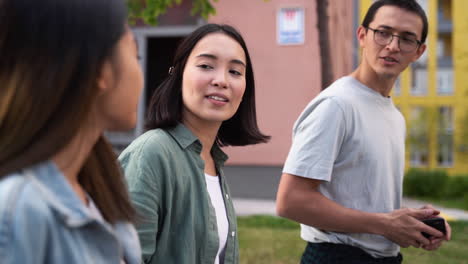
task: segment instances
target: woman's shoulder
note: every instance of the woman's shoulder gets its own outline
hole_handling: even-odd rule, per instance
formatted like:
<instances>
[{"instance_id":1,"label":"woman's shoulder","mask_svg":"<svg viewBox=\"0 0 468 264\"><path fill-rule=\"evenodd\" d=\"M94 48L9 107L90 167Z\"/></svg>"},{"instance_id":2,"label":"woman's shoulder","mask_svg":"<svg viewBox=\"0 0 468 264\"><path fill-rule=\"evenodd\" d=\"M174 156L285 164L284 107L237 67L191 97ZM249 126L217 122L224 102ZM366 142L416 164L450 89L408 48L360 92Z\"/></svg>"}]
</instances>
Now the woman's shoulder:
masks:
<instances>
[{"instance_id":1,"label":"woman's shoulder","mask_svg":"<svg viewBox=\"0 0 468 264\"><path fill-rule=\"evenodd\" d=\"M161 146L166 145L171 143L171 138L168 132L164 129L158 128L159 129L155 129L149 130L137 137L129 146L130 147L139 147L148 145L153 146Z\"/></svg>"},{"instance_id":2,"label":"woman's shoulder","mask_svg":"<svg viewBox=\"0 0 468 264\"><path fill-rule=\"evenodd\" d=\"M32 252L36 252L39 259L43 248L42 245L48 244L49 237L49 230L57 226L55 216L48 206L37 187L30 179L19 173L8 175L0 180L0 259L6 260L6 263L15 263L20 259L24 259L25 254L32 254Z\"/></svg>"},{"instance_id":3,"label":"woman's shoulder","mask_svg":"<svg viewBox=\"0 0 468 264\"><path fill-rule=\"evenodd\" d=\"M35 209L45 208L47 203L42 198L42 193L38 186L33 182L32 178L27 176L20 172L16 172L5 176L0 180L0 210L2 213L5 208L10 208L6 210L12 210L12 208Z\"/></svg>"},{"instance_id":4,"label":"woman's shoulder","mask_svg":"<svg viewBox=\"0 0 468 264\"><path fill-rule=\"evenodd\" d=\"M130 143L121 154L121 156L132 155L138 154L139 155L155 154L161 151L161 149L166 149L172 147L175 142L166 130L162 129L154 129L145 132Z\"/></svg>"},{"instance_id":5,"label":"woman's shoulder","mask_svg":"<svg viewBox=\"0 0 468 264\"><path fill-rule=\"evenodd\" d=\"M123 167L125 168L131 165L139 167L143 164L153 167L158 165L169 157L174 156L172 155L177 149L177 143L165 129L155 129L154 130L150 130L141 135L137 138L120 154L118 159Z\"/></svg>"},{"instance_id":6,"label":"woman's shoulder","mask_svg":"<svg viewBox=\"0 0 468 264\"><path fill-rule=\"evenodd\" d=\"M34 187L31 180L20 172L14 172L3 177L0 181L0 210L4 208L4 206L9 207L16 204L21 200L18 198L24 195L33 195L37 191Z\"/></svg>"},{"instance_id":7,"label":"woman's shoulder","mask_svg":"<svg viewBox=\"0 0 468 264\"><path fill-rule=\"evenodd\" d=\"M27 185L30 184L24 176L16 172L2 177L0 181L0 219L5 219L6 215L11 212L17 205L18 201L17 197L21 195Z\"/></svg>"},{"instance_id":8,"label":"woman's shoulder","mask_svg":"<svg viewBox=\"0 0 468 264\"><path fill-rule=\"evenodd\" d=\"M23 227L31 225L40 228L44 225L53 220L53 215L51 210L38 187L30 178L20 173L14 173L4 177L0 182L0 223L0 234L4 235L14 231L25 230ZM4 239L0 238L0 242ZM35 234L31 233L32 237Z\"/></svg>"}]
</instances>

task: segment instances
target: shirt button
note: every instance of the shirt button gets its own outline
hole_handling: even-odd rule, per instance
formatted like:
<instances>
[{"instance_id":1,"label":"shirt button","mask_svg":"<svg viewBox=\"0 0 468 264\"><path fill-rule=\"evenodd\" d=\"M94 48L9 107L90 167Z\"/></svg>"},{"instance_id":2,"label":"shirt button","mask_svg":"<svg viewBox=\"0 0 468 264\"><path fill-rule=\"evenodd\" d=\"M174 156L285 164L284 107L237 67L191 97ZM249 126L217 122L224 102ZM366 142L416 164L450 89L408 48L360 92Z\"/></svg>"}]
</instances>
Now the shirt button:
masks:
<instances>
[{"instance_id":1,"label":"shirt button","mask_svg":"<svg viewBox=\"0 0 468 264\"><path fill-rule=\"evenodd\" d=\"M231 236L234 237L235 235L235 231L232 231Z\"/></svg>"}]
</instances>

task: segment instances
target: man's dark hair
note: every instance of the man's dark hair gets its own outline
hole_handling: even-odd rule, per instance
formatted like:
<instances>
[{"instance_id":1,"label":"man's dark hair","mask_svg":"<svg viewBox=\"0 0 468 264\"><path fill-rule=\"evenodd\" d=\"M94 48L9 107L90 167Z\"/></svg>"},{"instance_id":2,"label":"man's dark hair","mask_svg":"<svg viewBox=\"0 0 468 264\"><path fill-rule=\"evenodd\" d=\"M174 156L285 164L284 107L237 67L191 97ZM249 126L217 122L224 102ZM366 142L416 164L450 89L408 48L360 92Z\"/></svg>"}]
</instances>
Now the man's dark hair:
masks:
<instances>
[{"instance_id":1,"label":"man's dark hair","mask_svg":"<svg viewBox=\"0 0 468 264\"><path fill-rule=\"evenodd\" d=\"M217 143L221 146L240 146L267 142L270 137L261 133L257 125L255 101L255 83L252 65L248 50L244 40L238 31L229 25L207 24L202 26L185 38L177 48L169 75L154 92L150 101L146 125L146 129L167 128L173 127L182 121L182 112L183 108L182 95L182 81L184 69L191 53L197 43L203 38L209 34L216 33L222 33L234 39L242 48L245 54L246 60L246 88L241 102L238 109L232 118L223 122L218 132L217 139Z\"/></svg>"},{"instance_id":2,"label":"man's dark hair","mask_svg":"<svg viewBox=\"0 0 468 264\"><path fill-rule=\"evenodd\" d=\"M373 21L376 14L379 8L383 7L388 5L397 7L416 14L422 19L423 25L423 29L421 35L421 43L425 43L426 38L428 33L428 21L425 12L421 6L414 0L379 0L374 2L368 10L363 20L362 25L364 28L368 28L369 24Z\"/></svg>"}]
</instances>

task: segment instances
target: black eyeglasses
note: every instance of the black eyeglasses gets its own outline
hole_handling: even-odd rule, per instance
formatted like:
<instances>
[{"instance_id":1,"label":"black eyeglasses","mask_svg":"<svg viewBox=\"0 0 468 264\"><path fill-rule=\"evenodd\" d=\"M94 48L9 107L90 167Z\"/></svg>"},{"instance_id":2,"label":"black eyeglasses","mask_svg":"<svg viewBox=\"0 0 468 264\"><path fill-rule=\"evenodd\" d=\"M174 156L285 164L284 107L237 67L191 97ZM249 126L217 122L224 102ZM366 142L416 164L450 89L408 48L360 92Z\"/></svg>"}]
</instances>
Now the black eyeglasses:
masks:
<instances>
[{"instance_id":1,"label":"black eyeglasses","mask_svg":"<svg viewBox=\"0 0 468 264\"><path fill-rule=\"evenodd\" d=\"M374 32L374 40L378 45L382 45L384 46L388 45L392 42L394 37L398 37L398 42L400 50L403 52L409 53L414 51L423 43L414 37L410 35L408 36L404 36L392 34L390 31L375 29L369 27L365 28Z\"/></svg>"}]
</instances>

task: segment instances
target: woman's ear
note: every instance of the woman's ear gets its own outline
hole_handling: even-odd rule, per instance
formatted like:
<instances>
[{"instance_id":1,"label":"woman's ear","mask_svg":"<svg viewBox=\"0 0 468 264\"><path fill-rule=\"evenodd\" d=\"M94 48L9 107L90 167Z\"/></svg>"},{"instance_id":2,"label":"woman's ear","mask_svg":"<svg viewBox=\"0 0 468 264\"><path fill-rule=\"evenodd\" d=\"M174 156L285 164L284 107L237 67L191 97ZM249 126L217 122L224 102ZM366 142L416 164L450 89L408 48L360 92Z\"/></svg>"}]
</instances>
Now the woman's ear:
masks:
<instances>
[{"instance_id":1,"label":"woman's ear","mask_svg":"<svg viewBox=\"0 0 468 264\"><path fill-rule=\"evenodd\" d=\"M113 74L111 62L107 59L103 64L98 77L97 84L100 93L104 92L111 88L113 84Z\"/></svg>"}]
</instances>

